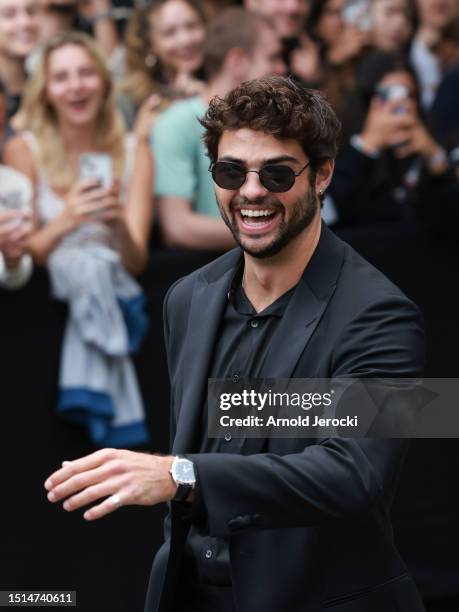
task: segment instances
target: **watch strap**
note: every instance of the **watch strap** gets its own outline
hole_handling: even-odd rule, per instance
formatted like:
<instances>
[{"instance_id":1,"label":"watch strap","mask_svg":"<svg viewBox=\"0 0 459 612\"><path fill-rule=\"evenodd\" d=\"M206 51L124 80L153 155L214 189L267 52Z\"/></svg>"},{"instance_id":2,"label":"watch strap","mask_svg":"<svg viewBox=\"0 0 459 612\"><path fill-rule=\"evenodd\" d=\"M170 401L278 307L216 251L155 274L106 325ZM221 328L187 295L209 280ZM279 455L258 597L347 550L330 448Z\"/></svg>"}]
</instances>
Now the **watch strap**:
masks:
<instances>
[{"instance_id":1,"label":"watch strap","mask_svg":"<svg viewBox=\"0 0 459 612\"><path fill-rule=\"evenodd\" d=\"M188 484L177 484L177 490L175 495L172 500L172 501L181 502L186 501L186 499L193 489L192 485Z\"/></svg>"}]
</instances>

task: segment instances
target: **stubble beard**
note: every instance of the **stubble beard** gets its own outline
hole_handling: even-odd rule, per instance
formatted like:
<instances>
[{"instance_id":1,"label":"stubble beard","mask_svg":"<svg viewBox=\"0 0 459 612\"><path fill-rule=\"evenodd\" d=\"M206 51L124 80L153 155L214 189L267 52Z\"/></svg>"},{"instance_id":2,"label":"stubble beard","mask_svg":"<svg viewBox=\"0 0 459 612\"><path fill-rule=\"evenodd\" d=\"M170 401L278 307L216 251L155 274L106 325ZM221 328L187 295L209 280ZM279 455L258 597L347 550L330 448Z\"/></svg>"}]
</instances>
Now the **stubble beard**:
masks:
<instances>
[{"instance_id":1,"label":"stubble beard","mask_svg":"<svg viewBox=\"0 0 459 612\"><path fill-rule=\"evenodd\" d=\"M230 219L217 197L218 206L224 222L231 232L237 244L247 253L253 257L260 259L271 257L279 253L311 224L316 214L319 204L315 188L310 185L307 193L292 204L290 219L286 223L284 206L276 199L269 197L253 201L249 201L244 198L235 197L230 203ZM269 244L259 249L248 246L241 237L236 217L235 207L240 208L245 204L259 204L261 209L264 204L279 211L282 217L277 229L277 234Z\"/></svg>"}]
</instances>

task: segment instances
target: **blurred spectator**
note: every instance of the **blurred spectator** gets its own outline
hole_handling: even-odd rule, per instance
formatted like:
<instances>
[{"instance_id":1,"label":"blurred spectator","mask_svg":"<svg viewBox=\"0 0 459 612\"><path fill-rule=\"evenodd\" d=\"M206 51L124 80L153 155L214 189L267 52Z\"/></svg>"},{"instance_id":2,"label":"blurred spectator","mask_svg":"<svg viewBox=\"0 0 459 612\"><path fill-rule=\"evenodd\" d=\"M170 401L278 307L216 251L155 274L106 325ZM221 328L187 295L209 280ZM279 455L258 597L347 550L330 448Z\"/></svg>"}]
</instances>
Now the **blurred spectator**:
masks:
<instances>
[{"instance_id":1,"label":"blurred spectator","mask_svg":"<svg viewBox=\"0 0 459 612\"><path fill-rule=\"evenodd\" d=\"M233 7L221 12L210 24L205 49L205 68L210 82L201 96L177 102L161 115L153 131L152 144L156 168L156 182L155 189L160 223L164 240L167 246L203 250L224 250L235 245L232 236L221 218L216 201L213 181L209 172L209 162L201 138L203 130L197 119L204 115L208 103L215 96L223 96L241 82L270 74L282 74L285 68L281 58L280 42L271 22L261 15L248 12L241 8Z\"/></svg>"},{"instance_id":2,"label":"blurred spectator","mask_svg":"<svg viewBox=\"0 0 459 612\"><path fill-rule=\"evenodd\" d=\"M343 8L344 0L312 0L305 31L299 38L299 47L293 51L291 64L293 73L309 86L320 88L327 96L334 107L338 112L344 97L354 84L356 64L364 48L369 44L370 36L367 23L363 23L358 14L352 14L347 18Z\"/></svg>"},{"instance_id":3,"label":"blurred spectator","mask_svg":"<svg viewBox=\"0 0 459 612\"><path fill-rule=\"evenodd\" d=\"M109 58L118 43L118 38L114 20L111 0L41 0L42 8L40 19L40 34L41 40L45 41L55 34L77 29L90 32L94 35L107 58Z\"/></svg>"},{"instance_id":4,"label":"blurred spectator","mask_svg":"<svg viewBox=\"0 0 459 612\"><path fill-rule=\"evenodd\" d=\"M247 10L257 12L271 18L279 36L283 39L289 39L299 36L303 30L309 10L309 0L244 0L244 5Z\"/></svg>"},{"instance_id":5,"label":"blurred spectator","mask_svg":"<svg viewBox=\"0 0 459 612\"><path fill-rule=\"evenodd\" d=\"M29 130L7 143L4 160L30 177L35 186L38 227L28 244L37 264L47 264L54 297L70 304L61 362L58 412L71 420L87 426L93 443L97 446L127 445L132 446L145 442L147 438L142 400L129 354L139 345L146 328L142 307L143 299L141 289L130 274L139 274L147 263L151 212L152 163L146 142L137 144L133 136L125 136L122 119L115 105L110 74L95 42L85 34L75 32L58 35L46 43L24 97L23 108ZM92 154L83 164L81 155Z\"/></svg>"},{"instance_id":6,"label":"blurred spectator","mask_svg":"<svg viewBox=\"0 0 459 612\"><path fill-rule=\"evenodd\" d=\"M411 221L416 210L426 205L431 208L433 202L440 207L436 193L448 186L455 188L456 180L449 166L446 153L428 132L418 109L418 93L415 77L406 60L400 55L375 53L369 56L362 63L355 92L348 98L347 113L343 114L344 132L348 142L337 157L334 178L329 190L343 223L361 223L377 221Z\"/></svg>"},{"instance_id":7,"label":"blurred spectator","mask_svg":"<svg viewBox=\"0 0 459 612\"><path fill-rule=\"evenodd\" d=\"M416 0L419 23L413 41L410 54L411 61L414 67L420 87L421 103L424 109L428 109L434 100L436 91L442 77L443 70L441 52L444 35L455 22L459 14L459 0Z\"/></svg>"},{"instance_id":8,"label":"blurred spectator","mask_svg":"<svg viewBox=\"0 0 459 612\"><path fill-rule=\"evenodd\" d=\"M49 38L58 33L66 32L77 28L78 24L78 9L77 0L40 0L41 6L41 10L39 16L39 26L40 40L46 42Z\"/></svg>"},{"instance_id":9,"label":"blurred spectator","mask_svg":"<svg viewBox=\"0 0 459 612\"><path fill-rule=\"evenodd\" d=\"M407 48L413 28L413 10L409 0L374 0L366 5L362 3L346 3L342 0L312 0L305 31L299 38L299 45L292 53L292 71L308 85L322 88L337 110L344 95L354 84L356 65L362 56L362 52L371 47L383 51L401 51Z\"/></svg>"},{"instance_id":10,"label":"blurred spectator","mask_svg":"<svg viewBox=\"0 0 459 612\"><path fill-rule=\"evenodd\" d=\"M0 0L0 77L7 91L8 103L8 116L12 117L16 112L19 106L21 96L27 80L27 74L25 66L26 59L37 43L38 37L38 26L39 0Z\"/></svg>"},{"instance_id":11,"label":"blurred spectator","mask_svg":"<svg viewBox=\"0 0 459 612\"><path fill-rule=\"evenodd\" d=\"M459 63L446 73L437 91L437 93L429 114L434 132L442 143L452 154L455 165L459 168Z\"/></svg>"},{"instance_id":12,"label":"blurred spectator","mask_svg":"<svg viewBox=\"0 0 459 612\"><path fill-rule=\"evenodd\" d=\"M96 39L101 49L112 72L116 72L116 62L120 61L118 57L114 57L115 51L120 50L117 26L114 16L114 10L112 6L112 0L72 0L77 2L80 20L86 20L90 27L91 32ZM73 1L71 0L59 0L62 1Z\"/></svg>"},{"instance_id":13,"label":"blurred spectator","mask_svg":"<svg viewBox=\"0 0 459 612\"><path fill-rule=\"evenodd\" d=\"M145 125L150 128L158 110L159 102L157 95L153 100L153 105L149 99L154 93L167 100L194 95L202 90L204 84L195 77L202 65L205 34L205 17L200 4L195 0L153 0L146 8L135 11L127 27L125 39L127 78L121 86L122 94L119 98L119 104L128 127L133 128L137 113L142 106L143 117L139 117L140 127L136 125L139 135L145 134Z\"/></svg>"},{"instance_id":14,"label":"blurred spectator","mask_svg":"<svg viewBox=\"0 0 459 612\"><path fill-rule=\"evenodd\" d=\"M263 15L271 19L274 26L281 40L283 61L290 71L292 53L298 46L298 40L302 33L309 11L310 0L243 0L243 4L246 9Z\"/></svg>"},{"instance_id":15,"label":"blurred spectator","mask_svg":"<svg viewBox=\"0 0 459 612\"><path fill-rule=\"evenodd\" d=\"M32 260L26 252L27 242L30 237L32 228L29 209L32 197L32 188L29 180L18 172L5 166L0 165L0 287L10 289L19 288L29 280L32 272ZM3 143L6 126L7 104L6 91L0 82L0 143Z\"/></svg>"},{"instance_id":16,"label":"blurred spectator","mask_svg":"<svg viewBox=\"0 0 459 612\"><path fill-rule=\"evenodd\" d=\"M80 30L94 35L107 60L108 65L115 71L117 67L116 63L120 61L118 57L120 52L118 32L113 16L111 0L39 0L41 8L39 15L39 42L44 45L52 36L74 30ZM39 57L40 46L28 59L27 70L31 74Z\"/></svg>"},{"instance_id":17,"label":"blurred spectator","mask_svg":"<svg viewBox=\"0 0 459 612\"><path fill-rule=\"evenodd\" d=\"M125 136L122 121L113 101L113 88L110 76L95 43L86 35L75 32L58 35L49 41L28 86L22 109L26 118L29 131L8 142L5 152L5 161L29 176L37 189L37 213L40 227L31 241L31 249L38 263L44 264L49 254L65 236L90 224L96 238L112 243L115 236L125 265L133 274L138 274L146 264L148 256L147 248L151 216L151 158L147 147L141 143L137 144L132 136ZM79 181L79 156L91 152L108 153L113 159L115 183L109 188L88 189L87 180ZM121 206L120 197L126 200L126 206Z\"/></svg>"},{"instance_id":18,"label":"blurred spectator","mask_svg":"<svg viewBox=\"0 0 459 612\"><path fill-rule=\"evenodd\" d=\"M415 18L414 9L411 0L374 0L371 4L371 43L373 47L381 51L390 52L403 51L407 46L413 31Z\"/></svg>"},{"instance_id":19,"label":"blurred spectator","mask_svg":"<svg viewBox=\"0 0 459 612\"><path fill-rule=\"evenodd\" d=\"M212 19L219 12L225 8L236 3L232 0L202 0L204 10L206 14L208 20ZM242 2L237 2L238 5Z\"/></svg>"}]
</instances>

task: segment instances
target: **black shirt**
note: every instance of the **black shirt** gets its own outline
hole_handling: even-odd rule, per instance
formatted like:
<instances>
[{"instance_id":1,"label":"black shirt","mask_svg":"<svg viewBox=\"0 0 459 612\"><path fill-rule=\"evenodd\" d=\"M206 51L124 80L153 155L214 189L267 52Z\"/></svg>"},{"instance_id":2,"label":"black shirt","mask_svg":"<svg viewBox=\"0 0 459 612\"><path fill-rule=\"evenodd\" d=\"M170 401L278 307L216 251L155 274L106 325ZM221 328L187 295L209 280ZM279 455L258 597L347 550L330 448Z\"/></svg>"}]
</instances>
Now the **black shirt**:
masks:
<instances>
[{"instance_id":1,"label":"black shirt","mask_svg":"<svg viewBox=\"0 0 459 612\"><path fill-rule=\"evenodd\" d=\"M221 324L208 378L219 378L232 379L236 384L239 378L258 377L265 359L271 338L278 326L295 288L292 288L261 312L257 313L247 297L242 287L243 265L241 265L231 283L228 294L228 299ZM194 599L200 601L209 596L209 591L220 586L224 590L231 586L231 581L228 543L226 539L206 536L206 520L193 522L188 538L185 553L184 569L189 584L193 584ZM218 452L243 454L242 439L232 439L228 434L222 439L210 439L207 434L207 419L208 409L206 401L201 422L202 432L200 453L214 453ZM222 605L220 609L229 609ZM197 498L197 506L201 502Z\"/></svg>"}]
</instances>

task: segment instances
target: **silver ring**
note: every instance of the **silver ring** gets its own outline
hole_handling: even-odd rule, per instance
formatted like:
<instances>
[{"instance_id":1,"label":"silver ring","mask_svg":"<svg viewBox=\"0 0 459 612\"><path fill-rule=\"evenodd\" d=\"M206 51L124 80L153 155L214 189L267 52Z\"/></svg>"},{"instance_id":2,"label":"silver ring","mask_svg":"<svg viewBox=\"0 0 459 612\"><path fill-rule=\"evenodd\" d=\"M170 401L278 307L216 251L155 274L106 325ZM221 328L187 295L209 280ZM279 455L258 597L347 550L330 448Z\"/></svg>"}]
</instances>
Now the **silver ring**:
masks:
<instances>
[{"instance_id":1,"label":"silver ring","mask_svg":"<svg viewBox=\"0 0 459 612\"><path fill-rule=\"evenodd\" d=\"M119 509L122 505L120 497L118 494L117 494L110 496L109 501L117 508L115 509Z\"/></svg>"}]
</instances>

